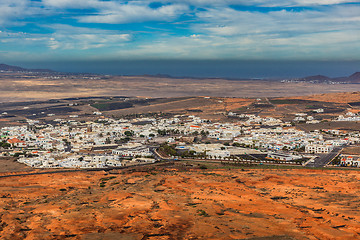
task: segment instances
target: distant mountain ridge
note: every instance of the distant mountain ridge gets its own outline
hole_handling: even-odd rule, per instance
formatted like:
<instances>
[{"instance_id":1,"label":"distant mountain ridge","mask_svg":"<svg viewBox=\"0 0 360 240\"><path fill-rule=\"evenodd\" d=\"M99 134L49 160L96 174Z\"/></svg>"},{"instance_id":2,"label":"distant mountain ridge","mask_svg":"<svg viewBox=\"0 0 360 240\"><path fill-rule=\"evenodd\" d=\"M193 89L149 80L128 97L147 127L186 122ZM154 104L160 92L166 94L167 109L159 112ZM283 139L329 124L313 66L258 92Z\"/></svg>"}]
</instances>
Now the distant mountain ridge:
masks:
<instances>
[{"instance_id":1,"label":"distant mountain ridge","mask_svg":"<svg viewBox=\"0 0 360 240\"><path fill-rule=\"evenodd\" d=\"M308 81L317 81L315 80L322 81L326 81L331 80L331 78L323 75L317 75L313 76L310 76L303 78L303 80Z\"/></svg>"},{"instance_id":2,"label":"distant mountain ridge","mask_svg":"<svg viewBox=\"0 0 360 240\"><path fill-rule=\"evenodd\" d=\"M39 72L43 73L47 72L52 73L50 72L55 72L55 71L48 69L28 69L16 66L13 66L5 64L0 64L0 71L17 72Z\"/></svg>"},{"instance_id":3,"label":"distant mountain ridge","mask_svg":"<svg viewBox=\"0 0 360 240\"><path fill-rule=\"evenodd\" d=\"M360 77L360 72L357 72L348 77L351 81L352 80L359 81Z\"/></svg>"},{"instance_id":4,"label":"distant mountain ridge","mask_svg":"<svg viewBox=\"0 0 360 240\"><path fill-rule=\"evenodd\" d=\"M296 79L298 81L310 82L323 83L360 83L360 72L357 72L347 77L339 77L333 78L322 75L309 76L307 77Z\"/></svg>"}]
</instances>

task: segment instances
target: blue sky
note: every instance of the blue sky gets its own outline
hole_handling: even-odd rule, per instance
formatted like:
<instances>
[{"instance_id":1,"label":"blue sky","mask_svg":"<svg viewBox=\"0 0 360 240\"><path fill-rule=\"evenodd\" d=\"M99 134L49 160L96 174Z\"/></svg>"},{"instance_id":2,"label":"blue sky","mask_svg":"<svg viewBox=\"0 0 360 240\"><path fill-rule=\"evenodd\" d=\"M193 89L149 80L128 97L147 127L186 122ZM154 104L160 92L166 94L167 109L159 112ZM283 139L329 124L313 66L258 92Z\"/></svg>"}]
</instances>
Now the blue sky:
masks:
<instances>
[{"instance_id":1,"label":"blue sky","mask_svg":"<svg viewBox=\"0 0 360 240\"><path fill-rule=\"evenodd\" d=\"M360 1L344 0L263 0L246 1L242 0L189 0L161 1L141 0L131 1L109 0L0 0L0 58L6 61L87 60L185 59L208 59L215 60L224 59L255 60L317 60L356 61L360 60Z\"/></svg>"}]
</instances>

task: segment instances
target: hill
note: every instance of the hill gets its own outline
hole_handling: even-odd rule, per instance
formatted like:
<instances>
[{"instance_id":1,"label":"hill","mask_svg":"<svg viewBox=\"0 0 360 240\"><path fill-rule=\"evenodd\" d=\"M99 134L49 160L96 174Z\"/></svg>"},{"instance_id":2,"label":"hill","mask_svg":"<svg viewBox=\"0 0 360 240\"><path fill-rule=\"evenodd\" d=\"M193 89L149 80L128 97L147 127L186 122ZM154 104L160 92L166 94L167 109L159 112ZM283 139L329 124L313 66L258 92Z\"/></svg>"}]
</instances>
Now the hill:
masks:
<instances>
[{"instance_id":1,"label":"hill","mask_svg":"<svg viewBox=\"0 0 360 240\"><path fill-rule=\"evenodd\" d=\"M360 83L360 72L357 72L349 76L332 78L322 75L318 75L310 76L298 79L296 80L299 81L307 82L320 83Z\"/></svg>"},{"instance_id":2,"label":"hill","mask_svg":"<svg viewBox=\"0 0 360 240\"><path fill-rule=\"evenodd\" d=\"M331 79L332 78L322 75L314 75L316 76L311 76L303 78L304 81L320 81L318 82L330 81Z\"/></svg>"},{"instance_id":3,"label":"hill","mask_svg":"<svg viewBox=\"0 0 360 240\"><path fill-rule=\"evenodd\" d=\"M54 72L53 70L45 69L28 69L16 66L13 66L5 64L0 64L0 71L15 72L42 72L40 73L49 72Z\"/></svg>"},{"instance_id":4,"label":"hill","mask_svg":"<svg viewBox=\"0 0 360 240\"><path fill-rule=\"evenodd\" d=\"M360 72L357 72L348 77L349 80L354 81L360 82Z\"/></svg>"}]
</instances>

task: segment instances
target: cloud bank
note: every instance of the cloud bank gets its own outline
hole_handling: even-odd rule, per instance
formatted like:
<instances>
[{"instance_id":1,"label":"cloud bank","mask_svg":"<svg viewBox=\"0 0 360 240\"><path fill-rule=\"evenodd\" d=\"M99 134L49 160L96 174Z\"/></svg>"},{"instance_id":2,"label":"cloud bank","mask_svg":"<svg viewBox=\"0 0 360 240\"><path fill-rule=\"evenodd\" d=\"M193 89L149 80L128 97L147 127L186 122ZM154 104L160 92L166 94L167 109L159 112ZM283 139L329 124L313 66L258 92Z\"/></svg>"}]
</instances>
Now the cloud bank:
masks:
<instances>
[{"instance_id":1,"label":"cloud bank","mask_svg":"<svg viewBox=\"0 0 360 240\"><path fill-rule=\"evenodd\" d=\"M360 1L346 0L256 0L252 1L236 0L180 0L155 2L148 0L135 0L131 1L111 0L106 1L98 0L2 0L0 4L0 56L4 58L31 57L37 55L43 57L73 57L90 56L95 58L130 59L164 58L183 59L303 59L336 60L359 60L360 40Z\"/></svg>"}]
</instances>

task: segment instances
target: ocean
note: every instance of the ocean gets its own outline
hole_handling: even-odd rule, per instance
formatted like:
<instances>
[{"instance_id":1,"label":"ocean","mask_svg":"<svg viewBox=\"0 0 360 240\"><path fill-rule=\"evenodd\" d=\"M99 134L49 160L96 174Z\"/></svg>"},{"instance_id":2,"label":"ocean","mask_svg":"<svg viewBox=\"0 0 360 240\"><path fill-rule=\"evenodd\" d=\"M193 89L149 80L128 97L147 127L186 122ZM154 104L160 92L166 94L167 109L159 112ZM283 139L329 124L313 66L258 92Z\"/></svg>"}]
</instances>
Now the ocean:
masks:
<instances>
[{"instance_id":1,"label":"ocean","mask_svg":"<svg viewBox=\"0 0 360 240\"><path fill-rule=\"evenodd\" d=\"M177 77L187 77L204 78L209 77L214 78L251 79L276 79L304 77L314 75L323 75L331 77L349 76L355 72L360 71L360 61L308 61L260 60L100 60L91 60L77 61L73 60L65 61L56 61L23 62L12 62L11 64L29 68L42 68L51 69L56 71L82 73L92 73L114 75L155 75L159 74Z\"/></svg>"}]
</instances>

